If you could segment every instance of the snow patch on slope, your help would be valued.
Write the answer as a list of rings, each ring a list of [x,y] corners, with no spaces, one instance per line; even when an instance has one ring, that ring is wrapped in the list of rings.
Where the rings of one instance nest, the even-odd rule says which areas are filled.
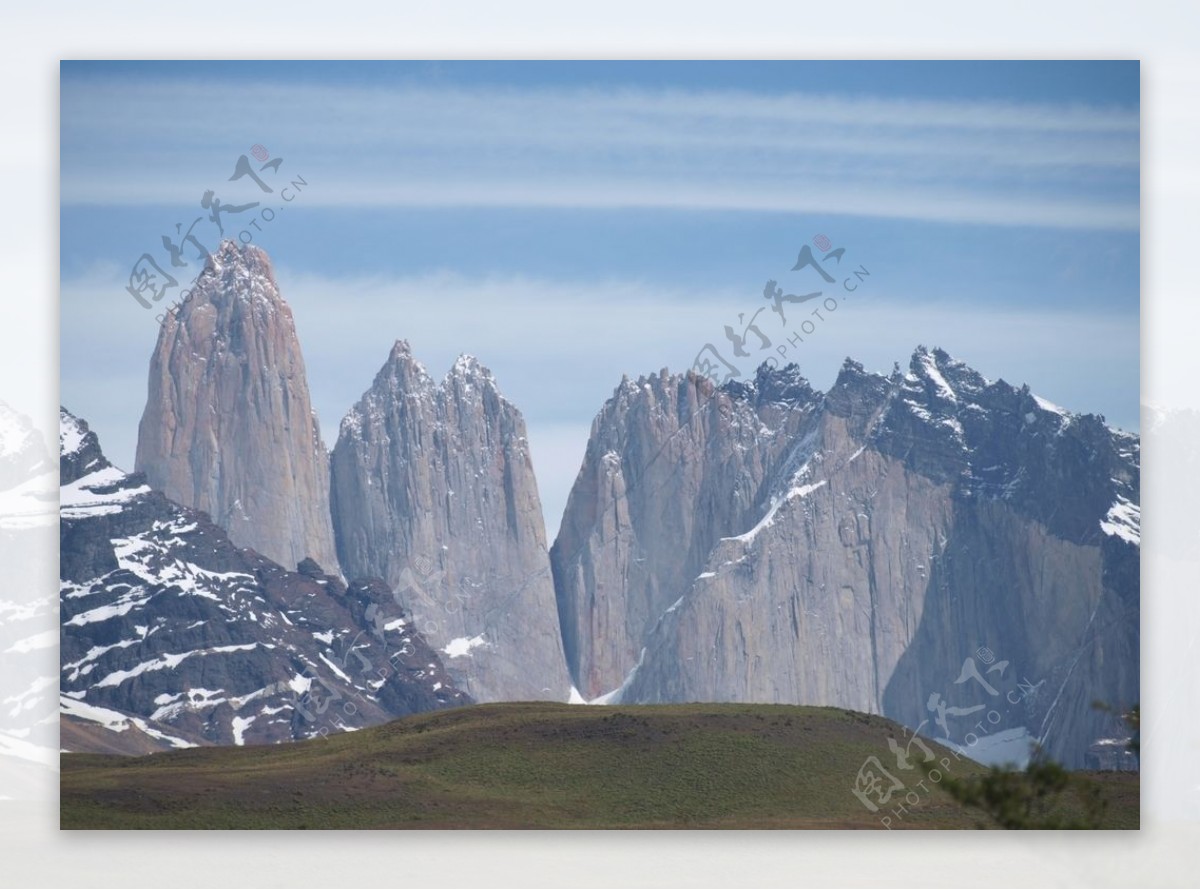
[[[1100,523],[1101,530],[1107,535],[1118,537],[1136,546],[1140,546],[1140,505],[1134,503],[1125,497],[1118,495],[1117,500],[1109,509],[1105,518]]]
[[[122,509],[121,505],[151,491],[150,486],[145,485],[129,488],[116,487],[128,477],[124,472],[113,466],[108,466],[61,487],[60,496],[60,516],[65,519],[79,519],[89,516],[117,513]],[[105,493],[97,493],[96,489],[111,488],[116,489]]]
[[[918,354],[918,359],[922,369],[929,380],[933,382],[940,396],[949,401],[958,402],[958,396],[943,376],[938,368],[935,358],[926,351]]]
[[[131,717],[116,711],[91,705],[65,696],[60,696],[60,709],[62,714],[97,724],[116,733],[123,733],[132,726],[153,738],[166,742],[175,748],[186,748],[199,747],[193,743],[167,734],[153,728],[141,718]]]
[[[77,419],[64,411],[60,411],[60,428],[59,432],[60,452],[63,456],[75,454],[82,448],[85,435]],[[0,451],[4,450],[0,445]]]
[[[1033,393],[1032,395],[1035,401],[1041,409],[1064,417],[1069,416],[1069,412],[1065,409]]]
[[[233,716],[231,723],[231,728],[235,745],[241,746],[245,744],[244,735],[246,729],[257,719],[257,715],[249,717]]]
[[[773,524],[776,513],[784,504],[794,498],[803,498],[827,484],[827,480],[822,480],[816,483],[800,485],[793,487],[782,497],[774,496],[769,509],[765,516],[749,531],[741,535],[721,540],[733,540],[749,544],[765,528]]]
[[[620,686],[613,690],[590,700],[586,704],[593,705],[613,705],[621,703],[623,695],[632,683],[638,671],[642,667],[646,654],[646,650],[643,646],[637,663],[627,675]]]
[[[471,638],[463,637],[452,639],[441,651],[450,658],[455,658],[468,655],[473,648],[488,645],[482,634]]]

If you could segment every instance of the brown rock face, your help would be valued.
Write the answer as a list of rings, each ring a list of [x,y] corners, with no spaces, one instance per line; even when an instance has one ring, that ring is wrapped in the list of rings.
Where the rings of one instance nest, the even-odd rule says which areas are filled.
[[[253,549],[283,566],[294,567],[307,556],[328,567],[337,566],[329,510],[328,460],[311,405],[303,361],[290,308],[281,297],[265,252],[228,241],[222,244],[176,317],[168,314],[151,361],[148,400],[139,428],[136,469],[145,473],[148,483],[180,504],[208,512],[237,545]]]
[[[566,700],[570,691],[558,624],[541,509],[522,416],[499,392],[490,372],[471,357],[461,357],[442,383],[435,383],[412,357],[407,343],[398,342],[369,390],[344,418],[332,457],[332,502],[339,557],[348,577],[383,577],[396,591],[431,644],[440,650],[447,669],[460,688],[476,700]]]
[[[552,556],[569,665],[585,697],[613,693],[619,702],[744,701],[831,705],[886,715],[933,737],[949,739],[980,759],[1020,758],[1034,739],[1068,766],[1083,767],[1090,746],[1123,732],[1113,718],[1091,707],[1094,700],[1125,708],[1139,699],[1138,440],[1092,417],[1070,414],[1002,381],[992,383],[942,352],[919,349],[907,374],[874,375],[849,361],[829,394],[812,393],[793,369],[760,372],[758,380],[713,391],[693,377],[663,375],[621,386],[599,417]]]

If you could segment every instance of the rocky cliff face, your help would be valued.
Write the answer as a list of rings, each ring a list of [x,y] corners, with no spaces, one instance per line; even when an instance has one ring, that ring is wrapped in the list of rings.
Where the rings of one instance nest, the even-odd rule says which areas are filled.
[[[754,386],[717,390],[704,378],[668,375],[666,371],[634,381],[625,379],[594,422],[583,465],[568,500],[562,526],[551,553],[566,654],[575,686],[587,700],[613,692],[633,669],[656,622],[701,571],[719,538],[746,524],[762,500],[771,469],[785,461],[806,434],[821,399],[793,369],[777,375],[761,372]]]
[[[139,428],[135,470],[144,473],[148,484],[180,504],[205,511],[240,546],[251,548],[291,569],[308,556],[333,570],[337,566],[329,513],[328,460],[310,402],[304,366],[290,308],[280,296],[267,256],[260,249],[225,241],[212,259],[177,316],[169,314],[162,327],[150,367],[148,400]]]
[[[64,745],[72,750],[140,752],[158,747],[280,742],[370,725],[415,712],[468,703],[412,620],[381,581],[342,582],[308,559],[294,573],[251,550],[238,548],[207,514],[178,505],[150,487],[142,474],[127,474],[108,463],[86,423],[62,411],[60,536],[61,694]]]
[[[715,389],[689,375],[623,383],[599,417],[552,556],[572,675],[587,698],[605,694],[624,702],[741,700],[835,705],[884,715],[966,747],[979,759],[1021,758],[1033,738],[1070,766],[1082,766],[1090,744],[1120,732],[1111,717],[1091,708],[1094,699],[1127,706],[1138,699],[1139,444],[1136,437],[1108,429],[1098,417],[1073,415],[1001,380],[993,383],[940,351],[917,350],[906,374],[872,375],[849,360],[830,393],[813,393],[792,368],[760,372],[757,381]]]
[[[434,383],[403,341],[396,344],[369,390],[344,418],[332,457],[332,503],[339,558],[346,574],[380,576],[397,590],[463,690],[479,701],[530,699],[565,700],[569,692],[540,506],[522,416],[499,392],[491,373],[472,358],[462,357],[441,383]]]

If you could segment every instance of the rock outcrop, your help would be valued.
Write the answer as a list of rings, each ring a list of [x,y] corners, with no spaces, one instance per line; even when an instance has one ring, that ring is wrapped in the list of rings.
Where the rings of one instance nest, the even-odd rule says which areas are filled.
[[[634,667],[656,622],[701,571],[720,538],[747,524],[762,500],[772,471],[802,440],[821,399],[793,369],[781,374],[760,373],[754,386],[717,390],[703,377],[668,375],[664,372],[621,384],[595,420],[582,467],[568,500],[561,528],[551,553],[566,655],[575,687],[589,700],[616,690]]]
[[[793,366],[717,389],[690,374],[624,382],[599,416],[552,556],[571,674],[585,696],[626,702],[751,701],[834,705],[888,716],[930,735],[963,745],[981,759],[1022,759],[1033,739],[1069,766],[1083,766],[1090,745],[1121,733],[1112,716],[1091,707],[1097,698],[1119,708],[1138,701],[1139,440],[1104,425],[1102,418],[1070,414],[1021,388],[987,380],[943,352],[916,351],[907,374],[873,375],[849,360],[828,394],[813,393]]]
[[[126,474],[109,463],[86,423],[62,411],[60,538],[61,696],[65,743],[73,750],[141,752],[157,747],[281,742],[371,725],[412,713],[468,703],[414,623],[381,580],[362,580],[347,585],[308,558],[293,573],[250,549],[238,548],[207,514],[177,504],[149,486],[143,474]]]
[[[334,571],[337,565],[329,512],[328,459],[311,404],[302,357],[290,308],[280,296],[267,255],[257,248],[224,241],[194,285],[190,299],[164,320],[151,362],[147,404],[140,423],[135,469],[145,475],[148,484],[179,504],[207,512],[238,546],[248,547],[291,569],[308,556]]]
[[[397,342],[369,390],[344,418],[332,456],[332,506],[339,559],[347,576],[368,575],[384,578],[410,608],[429,641],[440,650],[457,685],[478,701],[547,699],[565,701],[569,693],[541,510],[523,418],[501,395],[490,372],[471,357],[460,358],[441,384],[432,380],[404,342]]]

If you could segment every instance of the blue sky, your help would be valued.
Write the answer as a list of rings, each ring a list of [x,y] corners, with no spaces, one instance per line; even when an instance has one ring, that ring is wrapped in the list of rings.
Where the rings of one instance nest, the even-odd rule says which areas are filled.
[[[160,237],[202,214],[199,199],[210,188],[227,204],[263,198],[248,178],[229,183],[236,159],[258,143],[283,162],[263,180],[308,183],[249,235],[272,255],[283,294],[294,309],[324,436],[332,446],[341,416],[369,384],[393,340],[406,337],[434,375],[444,374],[460,351],[478,355],[526,416],[551,538],[581,458],[590,420],[624,374],[686,369],[706,341],[729,353],[722,328],[765,307],[762,285],[771,278],[790,290],[821,282],[790,271],[799,249],[820,234],[846,249],[842,264],[868,267],[872,276],[789,355],[818,387],[827,387],[847,354],[880,371],[905,362],[917,343],[941,346],[989,376],[1020,382],[1069,409],[1102,413],[1116,426],[1138,428],[1140,71],[1137,62],[803,63],[63,63],[61,74],[62,401],[94,424],[114,462],[130,467],[156,323],[124,290],[131,265],[145,251],[161,256]],[[776,345],[789,330],[767,310],[757,320]],[[216,229],[205,220],[195,230],[211,249]],[[228,235],[240,231],[237,215],[227,215]]]

